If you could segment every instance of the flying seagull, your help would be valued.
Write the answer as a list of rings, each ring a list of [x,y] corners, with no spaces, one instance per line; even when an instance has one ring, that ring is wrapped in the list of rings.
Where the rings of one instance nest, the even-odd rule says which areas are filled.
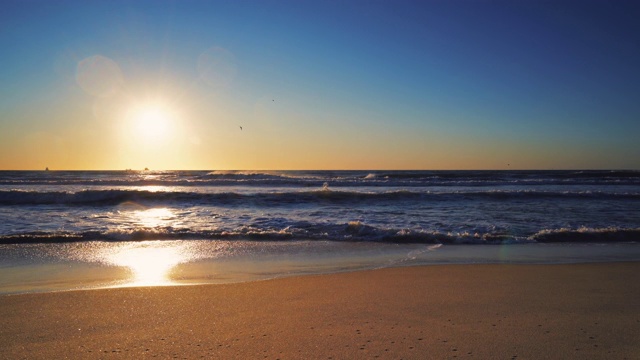
[[[243,130],[243,127],[241,126],[239,126],[241,131]]]

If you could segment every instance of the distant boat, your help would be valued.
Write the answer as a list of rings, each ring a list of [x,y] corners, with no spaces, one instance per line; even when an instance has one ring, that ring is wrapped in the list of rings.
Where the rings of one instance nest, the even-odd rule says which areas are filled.
[[[49,168],[47,167],[46,166],[45,171],[49,171]]]
[[[149,168],[145,167],[144,170],[145,171],[149,171]]]

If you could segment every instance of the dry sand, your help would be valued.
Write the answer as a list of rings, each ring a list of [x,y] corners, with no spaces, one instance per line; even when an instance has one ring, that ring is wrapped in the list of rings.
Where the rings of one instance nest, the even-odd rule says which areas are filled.
[[[0,359],[116,358],[323,359],[434,359],[457,358],[494,359],[640,359],[640,263],[611,264],[539,265],[461,265],[397,268],[328,275],[298,277],[239,284],[144,288],[129,288],[4,296],[0,297]]]

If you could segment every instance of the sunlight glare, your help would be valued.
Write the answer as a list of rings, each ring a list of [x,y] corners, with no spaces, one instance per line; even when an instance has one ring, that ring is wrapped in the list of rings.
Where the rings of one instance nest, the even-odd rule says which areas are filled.
[[[117,110],[116,123],[114,127],[117,144],[116,152],[113,161],[122,164],[121,167],[125,169],[150,169],[155,170],[186,168],[192,161],[193,147],[189,141],[192,132],[190,111],[183,101],[176,98],[175,91],[166,90],[164,94],[154,95],[146,97],[139,95],[130,95]]]
[[[174,215],[170,209],[166,208],[151,208],[153,209],[140,210],[134,211],[133,216],[137,221],[139,225],[149,228],[152,228],[169,225],[169,222],[174,219]]]
[[[167,285],[172,283],[169,276],[172,269],[178,264],[187,261],[189,257],[184,246],[178,245],[172,242],[158,241],[145,241],[138,243],[128,244],[110,253],[105,255],[106,262],[118,266],[130,268],[133,278],[125,286],[150,286]],[[155,229],[172,226],[176,219],[176,215],[168,208],[153,208],[145,209],[140,205],[130,203],[131,210],[124,212],[130,220],[136,224],[136,228],[143,229]]]
[[[133,143],[142,143],[146,145],[162,145],[171,142],[174,135],[178,129],[177,116],[174,110],[170,108],[167,104],[161,101],[152,101],[139,104],[130,108],[126,116],[125,129]]]
[[[130,286],[153,286],[168,285],[172,284],[169,275],[172,268],[181,263],[187,261],[188,256],[184,255],[180,247],[172,246],[166,246],[157,242],[146,242],[121,249],[110,256],[109,262],[115,265],[129,268],[132,272],[133,276],[132,280],[125,285]]]

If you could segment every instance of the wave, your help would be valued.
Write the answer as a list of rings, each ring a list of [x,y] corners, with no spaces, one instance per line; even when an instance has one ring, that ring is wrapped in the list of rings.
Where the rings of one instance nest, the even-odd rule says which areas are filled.
[[[445,232],[434,230],[422,230],[383,228],[365,224],[359,221],[353,221],[342,224],[324,224],[301,222],[281,228],[263,228],[251,226],[245,226],[234,229],[219,229],[197,230],[167,227],[163,228],[125,229],[77,232],[65,231],[43,232],[30,232],[0,235],[0,244],[25,243],[53,243],[95,241],[189,240],[254,240],[263,241],[308,240],[354,242],[371,242],[478,245],[549,243],[592,243],[637,242],[640,238],[640,228],[610,228],[547,229],[541,230],[530,236],[517,236],[496,232],[481,233],[459,232]]]
[[[613,227],[605,228],[592,228],[582,227],[577,229],[564,228],[558,229],[546,229],[538,232],[529,238],[533,241],[547,243],[582,242],[634,242],[640,240],[640,228],[630,229],[622,229]]]
[[[640,171],[634,171],[172,171],[150,172],[122,171],[94,171],[42,172],[0,171],[0,185],[16,186],[27,185],[124,186],[261,186],[267,185],[286,186],[319,186],[325,182],[330,182],[333,187],[344,186],[472,186],[537,185],[640,185]]]
[[[246,194],[234,192],[207,193],[171,191],[125,190],[84,190],[76,192],[43,192],[16,190],[0,191],[0,205],[46,205],[50,204],[71,205],[115,205],[127,202],[154,203],[176,203],[206,205],[229,205],[256,202],[268,205],[288,205],[292,204],[326,202],[389,201],[409,200],[423,201],[487,200],[516,199],[570,198],[581,199],[619,199],[640,200],[640,193],[623,193],[596,191],[564,192],[521,190],[508,191],[504,190],[476,191],[430,192],[411,191],[405,190],[374,192],[344,191],[331,190],[326,182],[321,190],[257,193],[250,193]]]

